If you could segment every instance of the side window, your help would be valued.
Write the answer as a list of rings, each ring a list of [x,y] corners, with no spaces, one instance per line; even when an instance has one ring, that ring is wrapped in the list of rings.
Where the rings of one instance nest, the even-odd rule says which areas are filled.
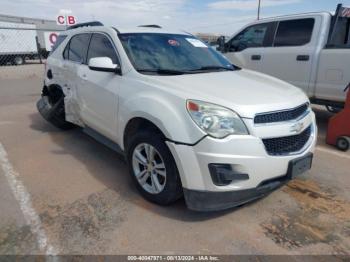
[[[339,17],[335,26],[333,34],[329,36],[329,40],[328,45],[329,48],[340,48],[338,49],[350,48],[350,18],[346,17]]]
[[[92,35],[92,37],[89,48],[88,55],[88,62],[91,58],[100,57],[110,57],[114,64],[118,64],[118,59],[114,48],[111,41],[110,41],[108,37],[102,34],[97,34],[97,33]]]
[[[315,21],[313,18],[305,18],[307,19],[292,20],[282,21],[279,23],[274,42],[274,47],[291,46],[299,46],[304,45],[310,42],[312,35],[313,30]]]
[[[86,58],[90,36],[89,34],[79,34],[72,37],[69,43],[66,47],[63,54],[63,57],[72,61],[80,63],[86,63]]]
[[[229,42],[229,51],[241,51],[247,48],[254,47],[263,47],[265,42],[265,40],[269,30],[270,23],[263,23],[265,24],[254,25],[249,27],[245,29]]]

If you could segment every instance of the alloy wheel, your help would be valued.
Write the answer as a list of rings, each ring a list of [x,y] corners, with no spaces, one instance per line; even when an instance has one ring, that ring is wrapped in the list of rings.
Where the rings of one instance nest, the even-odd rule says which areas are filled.
[[[141,187],[147,192],[153,194],[158,194],[162,192],[165,186],[166,182],[166,170],[164,161],[162,157],[155,147],[146,143],[142,143],[135,147],[133,152],[132,159],[133,171],[136,178]]]

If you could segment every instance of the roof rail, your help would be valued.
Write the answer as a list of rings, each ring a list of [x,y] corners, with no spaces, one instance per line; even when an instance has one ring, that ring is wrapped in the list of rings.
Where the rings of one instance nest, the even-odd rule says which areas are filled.
[[[140,25],[137,27],[141,27],[156,28],[163,28],[160,26],[155,24],[152,24],[148,25]]]
[[[82,27],[97,26],[103,26],[103,24],[101,22],[97,21],[93,21],[91,22],[81,23],[74,25],[68,27],[67,30],[70,30]]]

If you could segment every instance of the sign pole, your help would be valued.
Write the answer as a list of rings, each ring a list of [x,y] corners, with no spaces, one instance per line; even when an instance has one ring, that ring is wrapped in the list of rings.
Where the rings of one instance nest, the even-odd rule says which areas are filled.
[[[261,19],[260,18],[260,12],[261,4],[261,0],[258,0],[258,9],[257,20]]]
[[[41,49],[40,44],[38,40],[38,36],[35,37],[37,47],[38,55],[40,63],[41,65],[42,63]]]

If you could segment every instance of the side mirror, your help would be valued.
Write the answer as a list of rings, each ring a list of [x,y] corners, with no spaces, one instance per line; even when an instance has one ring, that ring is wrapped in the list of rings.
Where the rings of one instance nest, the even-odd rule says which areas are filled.
[[[224,52],[226,51],[225,48],[226,50],[225,45],[225,36],[220,36],[217,41],[218,46],[217,50],[222,51],[220,52]]]
[[[113,72],[119,74],[121,74],[121,69],[119,65],[117,64],[113,64],[113,61],[108,57],[94,57],[96,58],[91,58],[88,63],[89,68],[92,70],[96,71],[109,72]]]

